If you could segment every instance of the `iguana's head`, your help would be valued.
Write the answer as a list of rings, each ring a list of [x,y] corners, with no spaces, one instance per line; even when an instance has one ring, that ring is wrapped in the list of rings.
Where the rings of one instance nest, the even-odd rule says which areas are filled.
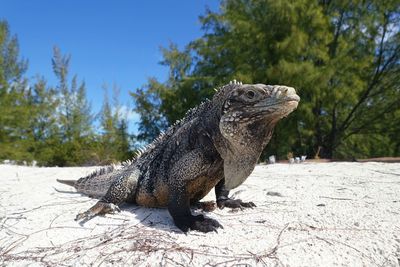
[[[218,99],[221,106],[221,114],[219,124],[219,128],[222,136],[223,136],[226,149],[221,149],[220,152],[224,159],[224,169],[227,188],[234,188],[244,181],[251,172],[256,164],[263,149],[270,140],[273,130],[277,122],[288,115],[297,108],[300,98],[296,93],[295,88],[278,85],[250,84],[244,84],[234,81],[220,89],[215,97]]]
[[[225,138],[230,139],[235,136],[246,127],[250,127],[254,128],[253,124],[257,124],[257,128],[270,127],[282,118],[285,117],[297,108],[300,98],[296,93],[295,89],[291,87],[277,85],[251,84],[243,84],[235,82],[230,84],[228,89],[225,89],[225,97],[222,108],[220,123],[220,129]],[[257,129],[252,129],[257,132]]]

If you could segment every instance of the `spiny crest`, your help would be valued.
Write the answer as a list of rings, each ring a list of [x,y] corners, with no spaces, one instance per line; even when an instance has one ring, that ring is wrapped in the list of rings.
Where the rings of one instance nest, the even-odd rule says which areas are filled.
[[[139,158],[145,151],[145,147],[141,147],[137,149],[135,153],[135,159]]]
[[[216,91],[220,91],[227,88],[231,89],[233,88],[232,85],[242,85],[244,84],[240,81],[238,81],[235,79],[233,80],[232,80],[227,84],[223,86],[219,87],[220,88]]]
[[[170,126],[165,132],[161,131],[159,135],[149,144],[144,147],[138,149],[135,156],[135,160],[139,159],[142,156],[146,153],[148,153],[154,149],[158,148],[159,147],[161,148],[164,141],[168,139],[168,137],[173,135],[175,131],[181,127],[182,125],[196,117],[198,113],[202,111],[203,110],[205,105],[211,101],[207,99],[201,103],[199,105],[188,110],[183,118],[179,120],[175,121],[175,123]]]
[[[106,174],[114,172],[116,170],[122,168],[120,167],[124,168],[132,164],[136,159],[136,158],[131,159],[133,160],[129,160],[129,159],[121,163],[116,164],[112,164],[105,167],[103,167],[94,171],[88,175],[82,178],[83,179],[89,179],[100,176]]]
[[[142,154],[153,148],[154,144],[153,145],[154,141],[153,141],[152,143],[148,144],[137,149],[136,153],[135,151],[135,156],[133,160],[137,160],[138,158],[142,156]],[[164,134],[162,131],[159,136],[155,139],[156,140],[161,139]]]
[[[99,169],[84,177],[81,179],[90,179],[94,177],[103,175],[109,173],[113,172],[116,168],[116,165],[112,164],[112,165],[107,166]]]
[[[136,158],[135,157],[131,160],[129,159],[121,163],[122,167],[126,167],[130,165],[134,162]]]
[[[237,82],[235,78],[234,80],[229,82],[229,84],[240,85],[244,84],[243,83],[238,81]]]
[[[218,97],[223,95],[228,91],[234,88],[235,85],[242,85],[244,84],[240,81],[236,81],[238,80],[234,79],[227,84],[213,90],[217,93],[214,95]]]
[[[240,81],[237,81],[235,78],[233,81],[232,79],[229,83],[229,85],[242,85],[244,84]],[[214,91],[217,92],[219,91],[227,85],[225,85],[217,88],[214,88]]]

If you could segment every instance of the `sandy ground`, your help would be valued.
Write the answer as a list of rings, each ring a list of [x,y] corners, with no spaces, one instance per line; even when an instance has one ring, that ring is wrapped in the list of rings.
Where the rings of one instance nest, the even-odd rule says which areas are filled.
[[[256,202],[257,208],[238,211],[227,209],[212,211],[206,215],[217,220],[225,227],[216,233],[205,234],[193,231],[183,235],[174,225],[166,209],[152,209],[133,206],[123,206],[121,213],[92,219],[84,224],[79,224],[73,220],[76,214],[88,208],[97,201],[75,193],[67,186],[56,183],[55,178],[76,179],[90,172],[95,168],[42,168],[0,165],[0,266],[78,266],[83,265],[100,266],[119,266],[136,264],[140,266],[166,265],[173,266],[232,266],[238,264],[253,266],[400,266],[400,163],[304,163],[292,164],[259,165],[245,183],[233,191],[235,198]],[[214,200],[211,192],[205,200]],[[55,188],[66,192],[57,192]]]

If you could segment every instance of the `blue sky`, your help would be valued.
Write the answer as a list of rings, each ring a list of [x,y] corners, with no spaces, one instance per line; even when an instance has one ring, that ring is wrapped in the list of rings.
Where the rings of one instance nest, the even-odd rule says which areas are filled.
[[[5,19],[9,24],[11,33],[17,35],[20,47],[20,55],[29,60],[28,76],[33,78],[38,74],[42,75],[48,80],[49,84],[54,85],[56,81],[51,69],[52,46],[58,45],[63,53],[71,55],[70,74],[78,74],[78,78],[85,80],[88,91],[88,98],[95,112],[100,110],[103,97],[102,84],[107,83],[111,89],[113,82],[120,87],[121,104],[133,106],[133,102],[128,92],[145,84],[148,77],[155,77],[162,81],[167,77],[168,69],[158,64],[162,57],[159,48],[173,42],[181,47],[202,35],[201,26],[198,17],[204,13],[206,7],[217,11],[220,1],[204,0],[187,1],[181,0],[155,0],[137,1],[119,0],[115,1],[97,0],[80,1],[76,0],[63,1],[45,0],[1,0],[0,19]]]

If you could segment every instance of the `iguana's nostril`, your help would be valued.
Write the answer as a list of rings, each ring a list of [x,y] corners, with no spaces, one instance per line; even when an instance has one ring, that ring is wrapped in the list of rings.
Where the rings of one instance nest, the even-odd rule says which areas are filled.
[[[292,87],[283,87],[282,89],[282,93],[287,96],[294,95],[296,95],[296,90]]]

